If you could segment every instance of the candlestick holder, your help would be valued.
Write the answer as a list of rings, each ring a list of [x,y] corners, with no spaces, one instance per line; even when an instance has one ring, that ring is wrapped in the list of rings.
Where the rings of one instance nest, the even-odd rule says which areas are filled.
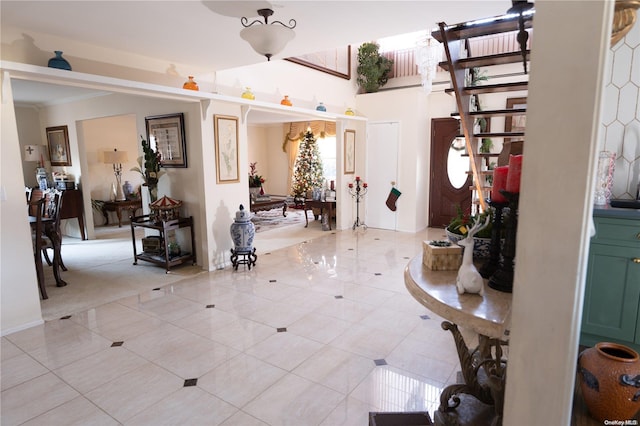
[[[494,208],[493,223],[492,222],[491,240],[489,254],[489,259],[484,263],[479,272],[483,278],[490,278],[498,269],[500,265],[500,258],[503,223],[503,211],[508,205],[508,203],[489,200],[488,202],[490,207]]]
[[[361,227],[366,230],[367,226],[364,222],[360,220],[359,213],[359,206],[361,199],[365,196],[368,191],[368,187],[367,183],[361,181],[359,177],[356,177],[355,182],[355,186],[353,183],[349,183],[349,192],[356,202],[356,219],[352,227],[352,230],[356,230],[356,228]]]
[[[499,264],[499,267],[489,280],[489,287],[501,291],[511,293],[513,288],[514,270],[514,262],[516,251],[516,238],[518,214],[519,193],[513,193],[501,190],[501,194],[508,200],[508,206],[510,213],[506,222],[505,230],[506,232],[504,246],[502,250],[502,258]]]

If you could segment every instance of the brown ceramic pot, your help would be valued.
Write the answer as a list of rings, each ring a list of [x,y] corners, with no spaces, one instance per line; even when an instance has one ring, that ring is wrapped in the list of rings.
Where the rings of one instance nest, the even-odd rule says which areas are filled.
[[[633,418],[640,408],[640,359],[638,353],[628,347],[616,343],[602,342],[581,352],[578,359],[578,369],[582,394],[591,416],[602,422],[606,420],[628,420]]]

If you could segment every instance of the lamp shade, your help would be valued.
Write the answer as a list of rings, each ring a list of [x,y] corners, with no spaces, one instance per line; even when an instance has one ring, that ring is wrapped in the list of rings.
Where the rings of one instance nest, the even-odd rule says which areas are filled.
[[[112,151],[104,151],[104,164],[117,164],[126,163],[128,160],[128,156],[126,151],[117,151],[117,148]]]
[[[249,43],[256,52],[269,58],[273,55],[277,54],[282,51],[288,42],[294,38],[295,33],[292,29],[278,25],[257,25],[245,28],[240,32],[240,36]]]

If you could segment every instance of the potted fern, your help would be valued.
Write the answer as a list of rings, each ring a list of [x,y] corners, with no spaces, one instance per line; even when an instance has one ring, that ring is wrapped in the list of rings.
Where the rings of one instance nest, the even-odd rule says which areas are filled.
[[[393,65],[393,60],[387,58],[379,53],[379,45],[374,42],[368,42],[361,45],[358,50],[357,83],[365,93],[377,92],[379,88],[386,84]]]

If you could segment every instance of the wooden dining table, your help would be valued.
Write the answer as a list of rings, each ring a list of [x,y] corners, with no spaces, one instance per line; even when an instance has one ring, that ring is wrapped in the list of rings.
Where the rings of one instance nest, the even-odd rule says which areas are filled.
[[[63,287],[68,284],[61,278],[59,270],[60,269],[61,249],[61,240],[58,234],[54,228],[55,218],[41,218],[44,233],[51,241],[54,248],[54,253],[52,263],[53,272],[57,287]],[[40,263],[35,265],[37,271],[43,271],[41,249],[37,254],[34,258],[36,262]],[[28,217],[30,225],[34,229],[36,229],[37,223],[37,217],[29,215]],[[45,279],[41,275],[38,279]]]

